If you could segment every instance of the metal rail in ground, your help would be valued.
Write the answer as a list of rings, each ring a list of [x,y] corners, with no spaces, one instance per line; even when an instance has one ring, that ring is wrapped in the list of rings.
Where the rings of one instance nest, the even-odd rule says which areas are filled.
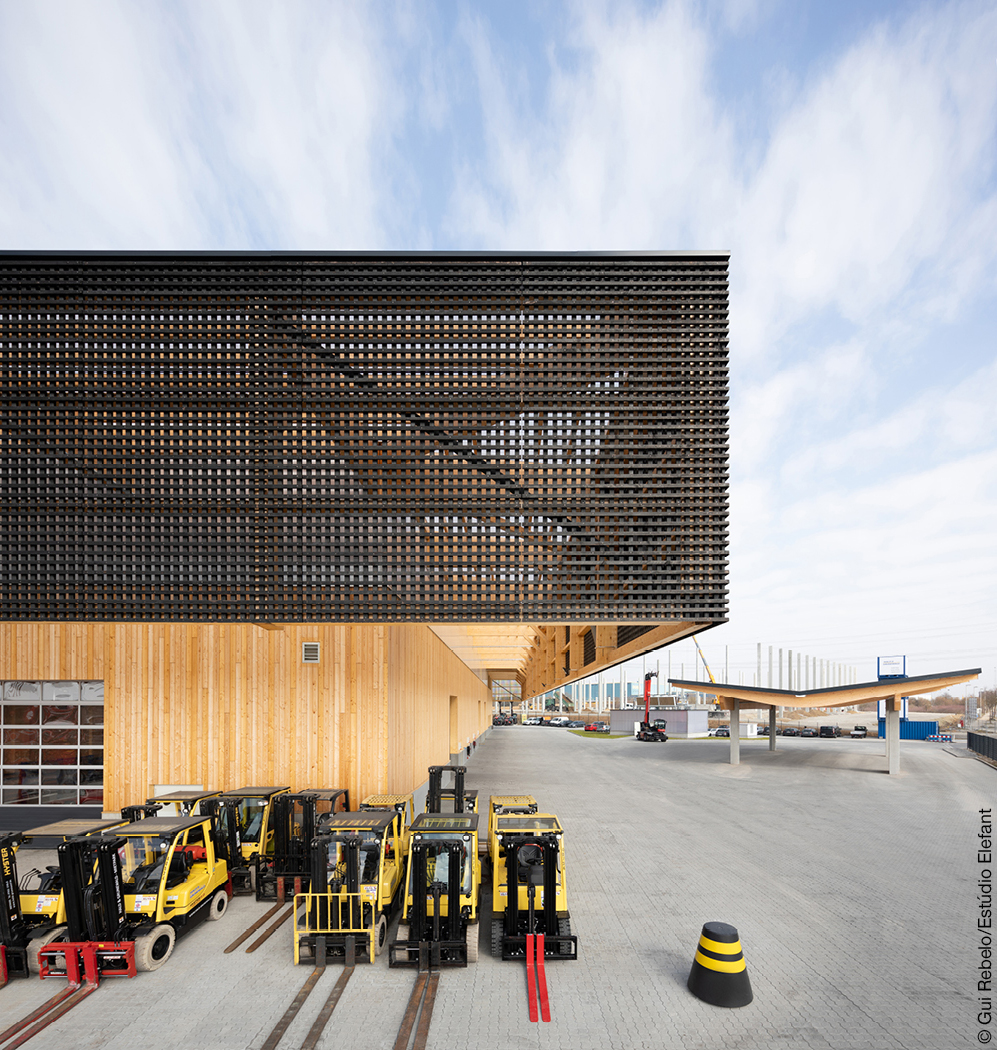
[[[67,987],[0,1033],[0,1044],[4,1050],[15,1050],[69,1011],[98,988],[101,976],[135,976],[134,942],[103,943],[99,942],[54,942],[39,949],[42,976],[66,976]],[[54,968],[53,963],[59,964],[59,969]]]
[[[326,969],[326,950],[323,937],[316,945],[316,966],[263,1044],[261,1050],[275,1050],[280,1041],[308,998]],[[302,1044],[301,1050],[314,1050],[355,969],[355,939],[349,936],[346,943],[345,966]]]
[[[439,971],[422,971],[418,975],[411,995],[392,1050],[425,1050],[434,1006],[439,977]]]
[[[285,902],[281,900],[245,930],[230,944],[224,950],[225,954],[231,953],[255,932],[269,919],[273,916],[285,906]]]

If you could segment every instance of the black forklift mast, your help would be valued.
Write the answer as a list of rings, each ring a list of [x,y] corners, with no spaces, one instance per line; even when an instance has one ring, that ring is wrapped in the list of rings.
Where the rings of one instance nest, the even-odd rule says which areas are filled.
[[[466,767],[459,765],[446,765],[444,766],[430,766],[426,808],[426,813],[442,813],[442,799],[447,798],[453,798],[454,813],[463,813],[465,808],[465,801],[464,782]],[[442,788],[442,781],[443,773],[451,770],[454,774],[454,788]]]
[[[28,977],[27,948],[30,927],[24,921],[20,906],[19,888],[15,855],[15,848],[25,837],[20,833],[8,833],[0,836],[0,892],[2,896],[2,908],[0,912],[0,948],[3,952],[5,960],[4,968],[9,976]]]
[[[311,842],[310,907],[309,924],[316,929],[324,929],[332,932],[315,936],[313,948],[317,964],[327,948],[344,950],[348,965],[352,966],[355,934],[348,933],[345,940],[335,935],[338,930],[358,930],[362,924],[362,909],[359,897],[360,887],[360,835],[354,832],[329,835],[319,835]],[[344,859],[330,872],[328,865],[330,846],[337,843],[343,844]],[[348,895],[345,899],[337,896],[343,889]]]
[[[461,941],[460,891],[463,848],[460,843],[446,840],[427,840],[417,835],[411,844],[412,866],[412,904],[410,918],[410,931],[415,940],[446,941]],[[448,877],[446,885],[439,881],[428,882],[428,851],[430,846],[434,847],[436,858],[445,851],[448,855]],[[447,896],[447,916],[441,916],[440,901],[444,888]],[[430,918],[427,913],[427,899],[431,896],[434,902],[434,912],[429,930]]]
[[[312,870],[312,846],[319,828],[318,804],[323,801],[330,801],[330,813],[334,813],[339,797],[344,799],[345,809],[349,811],[349,793],[347,789],[328,790],[275,795],[271,802],[269,825],[274,830],[273,854],[260,855],[257,878],[257,900],[263,900],[279,896],[277,881],[281,879],[300,880],[295,892],[307,890]]]
[[[121,809],[121,818],[132,823],[144,819],[154,817],[163,807],[163,803],[147,803],[138,805],[126,806]]]
[[[556,896],[559,843],[554,833],[503,834],[502,842],[505,852],[507,896],[503,927],[502,959],[521,958],[526,951],[527,935],[543,934],[545,955],[552,958],[577,959],[577,936],[559,933]],[[528,885],[528,902],[525,912],[519,907],[519,886],[524,883]],[[537,885],[543,887],[542,906],[537,910],[535,899]]]
[[[553,833],[536,836],[525,834],[517,837],[503,836],[505,852],[507,879],[507,902],[505,912],[505,937],[521,936],[522,919],[520,913],[518,886],[524,882],[528,884],[528,908],[525,933],[557,934],[556,883],[558,844]],[[540,913],[542,917],[541,929],[537,929],[537,915],[534,903],[536,885],[543,886],[543,903]],[[529,853],[520,861],[520,852],[527,849]]]
[[[123,940],[126,930],[126,914],[119,851],[127,843],[124,838],[76,837],[61,843],[58,850],[67,920],[67,940],[72,942]]]
[[[235,799],[224,799],[214,798],[207,801],[206,806],[208,814],[212,819],[212,835],[216,856],[225,861],[230,872],[234,869],[244,866],[241,845],[241,831],[238,811],[239,801]]]
[[[417,834],[410,845],[412,902],[409,908],[409,941],[395,941],[389,947],[389,967],[417,966],[420,971],[437,970],[442,966],[467,966],[467,944],[462,928],[460,901],[464,847],[459,841],[433,839],[428,840]],[[428,882],[428,860],[431,847],[437,859],[445,851],[448,856],[446,885],[439,881]],[[445,893],[448,913],[443,917],[441,904]],[[427,900],[431,897],[433,901],[433,915],[428,915]],[[474,863],[469,855],[465,862]]]

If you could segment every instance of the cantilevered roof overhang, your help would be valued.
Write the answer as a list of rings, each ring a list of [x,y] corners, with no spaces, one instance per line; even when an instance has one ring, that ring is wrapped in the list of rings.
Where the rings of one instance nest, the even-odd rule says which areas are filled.
[[[893,697],[917,695],[939,691],[971,680],[981,675],[981,668],[975,668],[920,676],[889,678],[871,682],[804,691],[782,690],[670,678],[670,684],[687,690],[714,695],[723,709],[731,710],[735,699],[740,701],[740,708],[790,707],[799,709],[845,707]]]

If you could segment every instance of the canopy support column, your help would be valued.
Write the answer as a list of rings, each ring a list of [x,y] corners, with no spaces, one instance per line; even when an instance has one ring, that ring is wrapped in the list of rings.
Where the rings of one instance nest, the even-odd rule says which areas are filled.
[[[775,705],[769,707],[769,751],[776,751],[776,715],[777,711]]]
[[[886,752],[888,774],[898,774],[900,770],[900,713],[897,695],[886,699],[885,722]]]
[[[739,765],[740,745],[740,698],[733,698],[732,703],[730,722],[730,764],[735,765]]]

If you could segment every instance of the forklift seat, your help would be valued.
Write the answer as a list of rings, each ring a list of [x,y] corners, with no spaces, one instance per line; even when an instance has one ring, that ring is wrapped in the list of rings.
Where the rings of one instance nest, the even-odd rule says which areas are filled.
[[[371,883],[377,881],[380,853],[380,844],[373,842],[368,843],[364,843],[362,847],[363,859],[360,881],[366,883]]]
[[[171,860],[166,883],[168,889],[184,882],[188,877],[192,862],[191,855],[185,850],[176,850]]]
[[[523,883],[533,883],[540,886],[543,882],[543,856],[541,847],[532,842],[521,847],[518,853],[519,881]]]

